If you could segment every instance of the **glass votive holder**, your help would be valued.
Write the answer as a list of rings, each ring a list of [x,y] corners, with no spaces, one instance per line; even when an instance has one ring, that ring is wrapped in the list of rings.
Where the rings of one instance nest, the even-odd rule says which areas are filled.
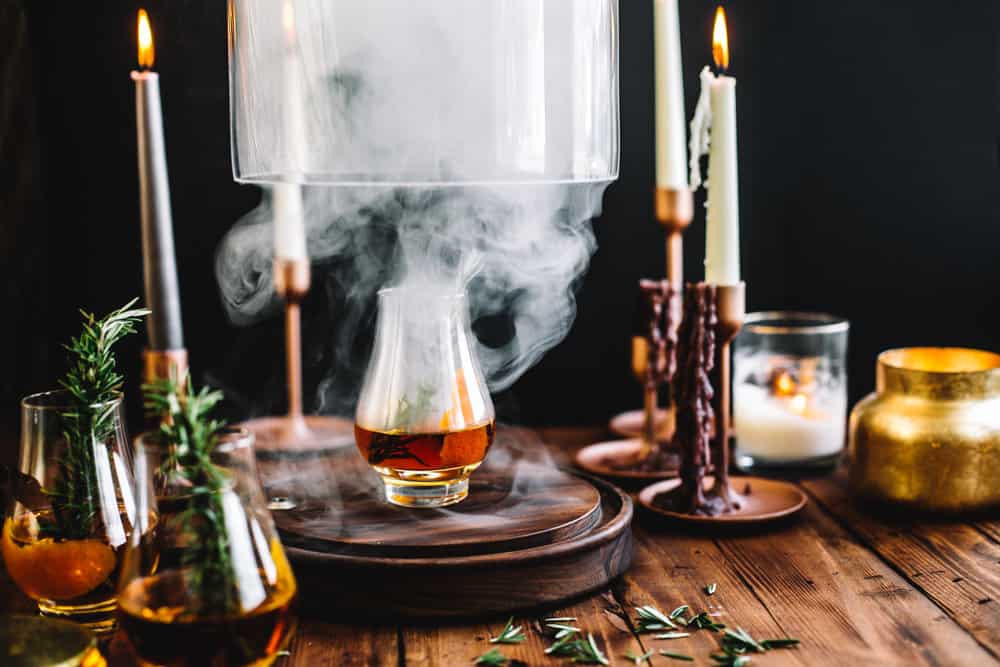
[[[743,470],[803,468],[832,468],[838,463],[846,443],[847,401],[847,376],[846,359],[849,324],[845,319],[820,313],[774,311],[748,314],[734,345],[733,394],[733,413],[736,444],[735,462]]]

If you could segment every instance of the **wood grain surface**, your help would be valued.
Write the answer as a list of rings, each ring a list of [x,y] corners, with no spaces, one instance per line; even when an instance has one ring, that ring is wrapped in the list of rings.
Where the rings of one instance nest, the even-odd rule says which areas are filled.
[[[516,645],[491,645],[488,640],[503,629],[507,616],[499,615],[479,621],[415,623],[398,621],[379,624],[336,623],[313,611],[303,611],[299,631],[278,667],[313,667],[367,665],[392,667],[472,665],[475,658],[493,648],[532,667],[570,664],[543,654],[551,640],[538,634],[535,621],[548,616],[575,616],[575,625],[592,634],[612,665],[631,665],[624,652],[666,649],[693,656],[695,665],[712,665],[709,654],[717,649],[719,636],[707,630],[694,631],[689,638],[662,640],[650,633],[636,634],[635,626],[611,612],[617,610],[633,618],[635,606],[651,604],[667,612],[681,604],[713,614],[716,621],[744,628],[758,639],[792,636],[802,640],[801,646],[753,656],[752,665],[1000,665],[1000,608],[997,603],[1000,572],[1000,523],[988,520],[964,523],[878,517],[850,504],[842,476],[802,482],[812,501],[798,519],[771,527],[765,532],[731,531],[724,534],[703,533],[638,516],[634,525],[635,559],[629,571],[605,589],[557,607],[547,607],[515,616],[524,627],[527,641]],[[560,461],[576,447],[606,437],[602,429],[545,429],[542,437],[555,444],[554,457]],[[31,606],[4,577],[3,609],[27,609]],[[654,654],[642,664],[664,666],[687,664]],[[128,665],[112,650],[111,665]],[[337,609],[340,599],[328,599],[328,611]],[[718,585],[712,596],[705,589],[710,582]]]

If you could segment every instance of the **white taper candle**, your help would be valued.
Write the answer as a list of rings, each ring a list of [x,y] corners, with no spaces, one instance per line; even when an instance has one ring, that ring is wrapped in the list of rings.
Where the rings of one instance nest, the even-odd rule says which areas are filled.
[[[655,51],[654,57],[656,157],[656,183],[658,187],[679,189],[687,187],[684,99],[678,7],[678,0],[654,0],[654,29]]]

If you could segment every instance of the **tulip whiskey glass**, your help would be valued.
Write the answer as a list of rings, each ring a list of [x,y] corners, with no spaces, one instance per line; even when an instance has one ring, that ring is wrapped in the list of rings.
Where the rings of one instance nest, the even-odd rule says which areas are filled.
[[[470,474],[481,464],[494,437],[494,408],[475,353],[464,292],[415,287],[386,288],[379,292],[379,309],[373,353],[359,399],[355,428],[356,442],[363,457],[381,476],[389,503],[411,507],[440,507],[456,503],[467,497]]]
[[[24,593],[37,602],[40,613],[85,623],[100,633],[114,627],[115,590],[126,543],[137,521],[136,506],[132,493],[132,459],[122,416],[122,398],[94,407],[85,415],[70,408],[69,394],[63,390],[30,395],[21,401],[22,433],[18,470],[12,475],[13,498],[5,514],[2,538],[2,553],[9,575]],[[79,424],[82,419],[92,420],[86,429]]]

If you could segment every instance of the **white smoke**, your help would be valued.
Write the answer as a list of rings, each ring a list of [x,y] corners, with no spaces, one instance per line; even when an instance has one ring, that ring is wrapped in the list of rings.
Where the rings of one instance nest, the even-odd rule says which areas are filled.
[[[617,80],[617,0],[364,0],[233,0],[230,21],[230,74],[235,172],[239,178],[257,182],[292,181],[302,183],[310,259],[327,282],[313,287],[327,290],[337,331],[325,358],[332,359],[320,396],[325,412],[349,411],[365,365],[375,294],[383,285],[421,282],[466,289],[483,371],[493,392],[507,388],[568,333],[576,313],[574,289],[596,248],[590,220],[599,213],[602,192],[618,171]],[[234,323],[246,325],[271,314],[276,306],[271,279],[271,198],[267,191],[260,206],[242,218],[223,241],[217,253],[216,272],[226,309]]]
[[[328,412],[350,411],[367,359],[358,359],[358,350],[365,350],[371,315],[377,290],[388,284],[431,283],[457,285],[466,289],[474,331],[487,330],[488,343],[479,345],[479,359],[491,391],[503,391],[567,335],[576,315],[575,286],[586,270],[596,246],[590,220],[599,213],[603,184],[412,188],[306,188],[304,193],[310,259],[326,265],[339,310],[332,315],[338,326],[329,357],[334,360],[321,387],[320,402]],[[270,197],[265,196],[260,206],[244,216],[224,238],[216,257],[216,273],[226,310],[234,324],[248,325],[272,313],[276,304],[271,277],[272,238]]]

